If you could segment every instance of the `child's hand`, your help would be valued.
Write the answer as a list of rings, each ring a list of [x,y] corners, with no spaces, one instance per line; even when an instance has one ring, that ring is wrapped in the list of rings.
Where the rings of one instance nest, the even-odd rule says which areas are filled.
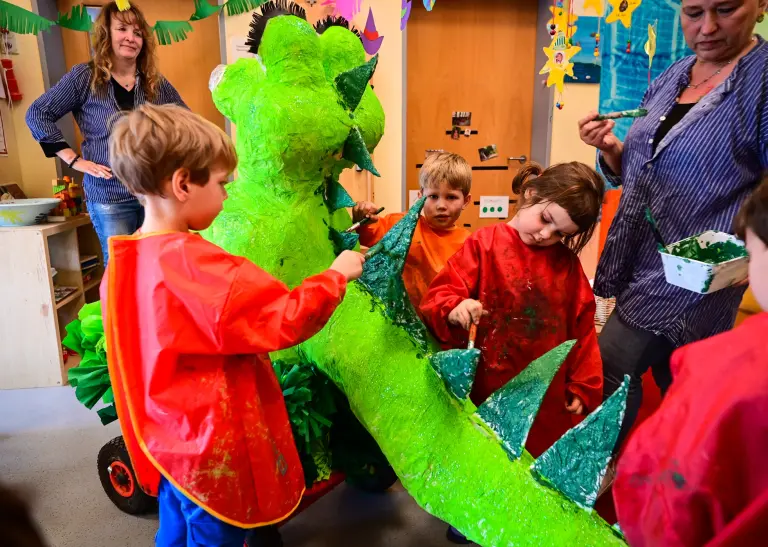
[[[489,313],[483,310],[483,306],[479,301],[471,299],[466,299],[453,309],[448,316],[448,321],[454,325],[458,325],[467,330],[469,330],[472,323],[478,324],[482,316]]]
[[[378,217],[375,213],[380,209],[377,205],[371,202],[365,202],[361,201],[356,203],[352,210],[353,222],[354,224],[366,218],[370,218],[374,222],[378,221]]]
[[[347,281],[351,281],[357,279],[362,275],[365,258],[362,254],[352,251],[343,251],[332,264],[330,269],[337,271],[346,277]]]
[[[566,408],[569,413],[576,415],[580,415],[584,414],[584,404],[582,400],[578,397],[574,395],[570,404],[566,404]]]

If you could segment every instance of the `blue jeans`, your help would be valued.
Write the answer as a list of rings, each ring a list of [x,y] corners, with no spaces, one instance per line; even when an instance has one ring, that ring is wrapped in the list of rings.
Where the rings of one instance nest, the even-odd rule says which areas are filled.
[[[236,527],[224,522],[209,514],[179,491],[163,477],[160,484],[158,496],[159,510],[159,529],[155,539],[156,547],[243,547],[248,530]]]
[[[120,235],[130,235],[137,231],[144,222],[144,209],[137,200],[132,202],[109,204],[88,202],[88,208],[94,228],[99,239],[103,254],[105,267],[108,261],[108,239],[113,236]]]

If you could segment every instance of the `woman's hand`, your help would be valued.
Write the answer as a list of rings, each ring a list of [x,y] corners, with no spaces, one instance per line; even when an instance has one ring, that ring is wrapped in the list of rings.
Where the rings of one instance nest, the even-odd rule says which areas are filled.
[[[606,120],[598,121],[594,119],[599,115],[596,111],[592,111],[584,118],[578,121],[580,138],[585,143],[596,148],[601,151],[606,162],[613,172],[617,175],[621,173],[621,160],[623,152],[623,143],[617,138],[613,132],[615,125],[615,121],[611,120]]]
[[[90,161],[79,158],[71,168],[83,173],[89,174],[95,177],[106,179],[109,179],[113,176],[110,168]]]
[[[379,208],[375,203],[362,201],[356,203],[352,210],[353,223],[360,222],[366,218],[370,218],[374,222],[378,221],[378,217],[376,214]]]
[[[460,326],[468,331],[473,323],[477,325],[483,315],[488,315],[487,311],[483,310],[483,306],[479,301],[471,299],[466,299],[450,312],[448,319],[449,323]]]

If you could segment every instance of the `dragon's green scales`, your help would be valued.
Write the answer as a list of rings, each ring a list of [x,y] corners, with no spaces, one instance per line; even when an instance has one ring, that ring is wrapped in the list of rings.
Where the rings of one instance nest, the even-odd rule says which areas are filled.
[[[411,308],[400,275],[421,207],[419,202],[380,244],[380,252],[366,263],[363,279],[349,285],[346,297],[328,324],[319,334],[301,346],[302,354],[328,375],[349,398],[350,406],[381,447],[407,490],[427,511],[452,524],[482,545],[620,545],[624,542],[591,510],[624,410],[627,385],[535,461],[522,449],[533,417],[549,383],[571,347],[567,342],[538,360],[477,409],[467,399],[479,355],[477,349],[440,352]],[[377,60],[366,63],[361,41],[344,25],[326,21],[316,32],[296,6],[270,2],[254,20],[249,40],[258,57],[216,69],[210,81],[216,107],[237,125],[238,176],[224,210],[206,236],[232,253],[245,256],[292,286],[328,267],[339,250],[356,246],[356,240],[340,234],[352,222],[345,209],[353,202],[338,182],[339,172],[355,164],[376,174],[370,154],[383,134],[384,113],[369,83]]]

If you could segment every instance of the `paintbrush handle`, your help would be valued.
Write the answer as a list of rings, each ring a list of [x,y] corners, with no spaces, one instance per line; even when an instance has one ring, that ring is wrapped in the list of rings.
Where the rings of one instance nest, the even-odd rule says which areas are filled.
[[[362,226],[373,222],[373,219],[367,217],[354,224],[344,231],[348,233],[355,231]],[[386,207],[380,207],[373,215],[379,215]]]
[[[477,325],[473,322],[470,327],[469,334],[469,339],[467,349],[474,349],[477,332]]]
[[[599,115],[594,120],[599,121],[626,118],[637,118],[646,116],[649,112],[645,109],[640,108],[640,109],[627,110],[623,111],[615,112]]]

